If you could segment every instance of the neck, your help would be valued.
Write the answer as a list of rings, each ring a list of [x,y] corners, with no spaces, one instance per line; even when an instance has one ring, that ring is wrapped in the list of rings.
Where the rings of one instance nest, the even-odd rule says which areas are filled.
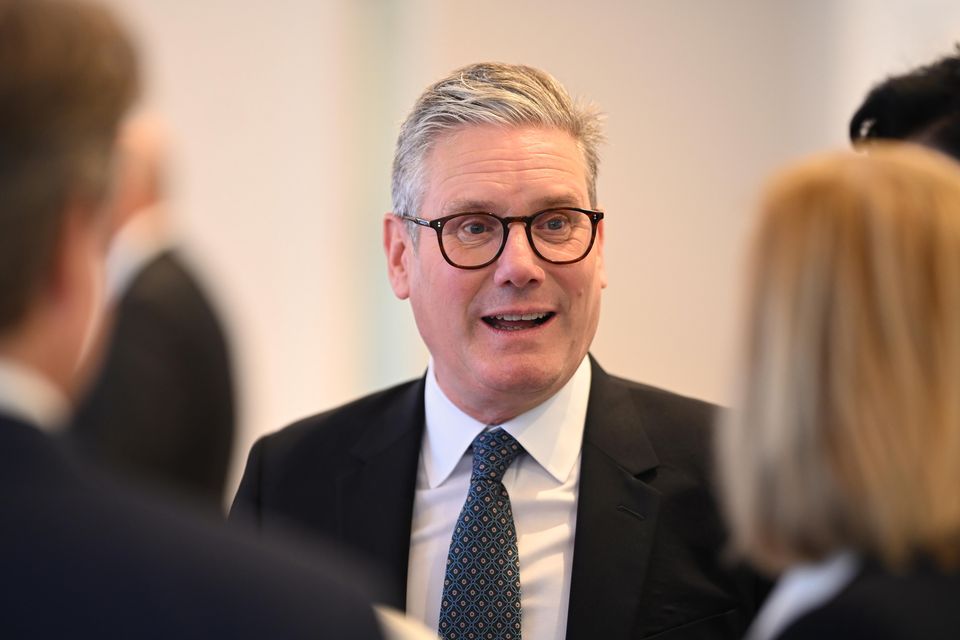
[[[513,419],[535,408],[548,400],[564,387],[570,378],[559,380],[545,388],[525,390],[516,388],[506,389],[485,389],[483,393],[464,393],[459,386],[447,384],[446,377],[434,369],[433,374],[440,389],[449,400],[460,410],[474,419],[488,425],[498,425]]]
[[[0,358],[10,361],[35,372],[42,377],[60,393],[67,398],[72,396],[73,386],[72,382],[76,373],[76,365],[72,360],[57,356],[56,339],[31,330],[27,325],[0,335]]]
[[[488,425],[499,425],[515,418],[538,406],[550,398],[554,394],[550,393],[534,398],[529,398],[522,402],[518,402],[516,397],[511,398],[512,402],[507,402],[505,398],[499,401],[492,398],[472,405],[457,401],[451,397],[451,401],[462,411],[473,418]]]

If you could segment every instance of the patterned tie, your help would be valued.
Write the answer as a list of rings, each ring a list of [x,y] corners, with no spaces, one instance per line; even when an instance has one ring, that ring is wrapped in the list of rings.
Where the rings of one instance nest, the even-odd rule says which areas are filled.
[[[505,471],[523,449],[513,437],[500,428],[477,436],[473,442],[473,468],[468,495],[455,527],[449,550],[439,618],[439,635],[446,640],[521,640],[521,606],[517,538],[509,496],[502,482]]]

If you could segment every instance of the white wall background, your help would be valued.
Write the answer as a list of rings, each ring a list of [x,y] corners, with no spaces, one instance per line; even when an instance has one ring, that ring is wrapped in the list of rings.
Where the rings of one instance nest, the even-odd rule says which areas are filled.
[[[785,161],[824,147],[846,146],[846,121],[872,82],[947,53],[960,37],[960,4],[952,0],[622,0],[485,0],[112,0],[141,39],[150,85],[145,102],[165,115],[176,138],[173,197],[182,237],[228,319],[238,370],[241,418],[231,490],[253,439],[290,421],[421,373],[427,359],[406,304],[393,299],[386,281],[380,243],[380,219],[389,206],[390,163],[398,125],[422,88],[457,66],[483,59],[539,65],[556,75],[573,93],[597,102],[606,114],[609,142],[603,150],[599,193],[607,218],[606,262],[610,281],[594,352],[609,371],[715,401],[725,401],[735,341],[741,269],[752,199],[762,179]]]

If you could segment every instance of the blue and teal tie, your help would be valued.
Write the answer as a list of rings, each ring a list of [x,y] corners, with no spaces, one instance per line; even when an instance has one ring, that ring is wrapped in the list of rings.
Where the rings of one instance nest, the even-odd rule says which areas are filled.
[[[500,428],[477,436],[473,442],[473,468],[468,495],[456,524],[449,549],[439,619],[439,636],[445,640],[521,640],[521,602],[517,538],[509,495],[502,482],[505,471],[523,449],[513,437]]]

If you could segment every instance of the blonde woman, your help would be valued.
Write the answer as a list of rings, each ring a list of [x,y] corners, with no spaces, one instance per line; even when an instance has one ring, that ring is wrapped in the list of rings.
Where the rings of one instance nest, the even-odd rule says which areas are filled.
[[[910,145],[874,147],[868,155],[842,153],[820,156],[790,169],[771,182],[762,201],[752,255],[741,383],[735,408],[720,433],[720,468],[734,551],[781,579],[748,635],[755,640],[813,638],[960,638],[960,235],[960,165],[936,153]]]

